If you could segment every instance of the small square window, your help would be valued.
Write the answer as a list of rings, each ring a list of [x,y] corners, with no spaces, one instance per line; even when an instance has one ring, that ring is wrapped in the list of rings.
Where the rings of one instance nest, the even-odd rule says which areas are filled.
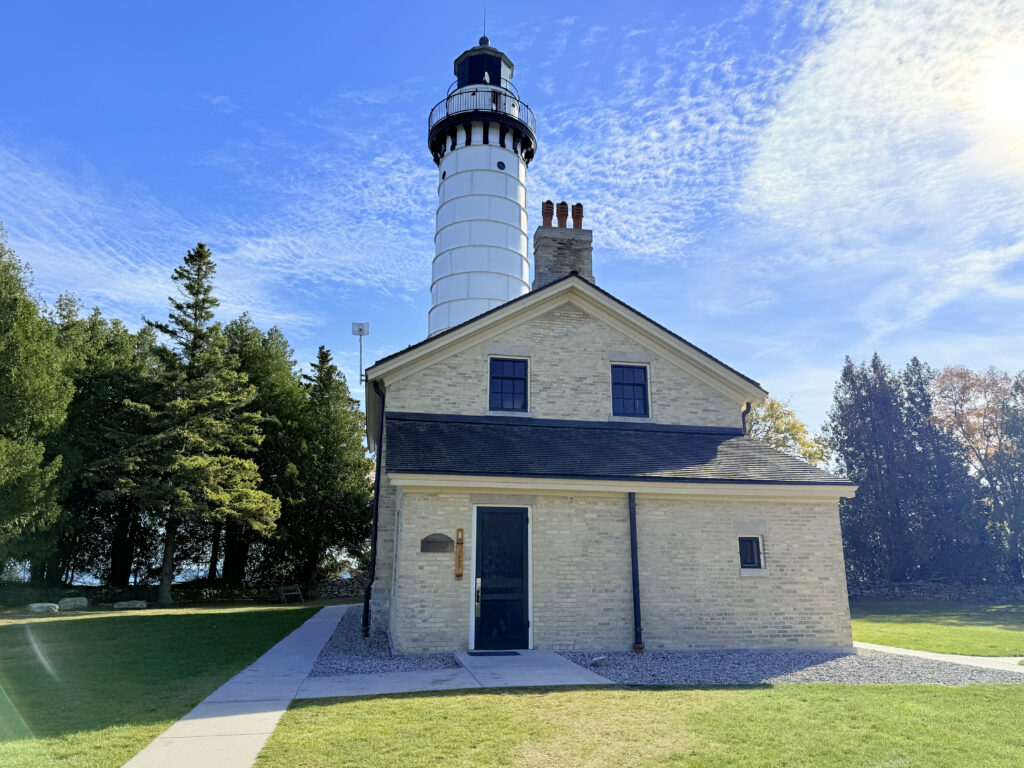
[[[490,369],[489,409],[493,411],[501,410],[512,411],[527,411],[527,360],[499,358],[490,358]]]
[[[763,569],[761,553],[760,537],[755,536],[753,537],[739,537],[740,567],[746,569]]]
[[[613,416],[645,417],[649,416],[647,378],[647,368],[642,366],[612,365],[612,394]]]

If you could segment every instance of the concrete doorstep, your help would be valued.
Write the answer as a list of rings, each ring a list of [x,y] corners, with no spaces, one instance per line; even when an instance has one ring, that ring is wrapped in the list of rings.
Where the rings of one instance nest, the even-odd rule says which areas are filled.
[[[279,642],[255,662],[223,685],[125,764],[125,768],[186,768],[190,766],[209,768],[248,768],[254,764],[259,753],[302,684],[348,606],[329,606],[324,608]]]
[[[402,693],[467,689],[611,684],[611,681],[556,654],[544,651],[524,650],[512,655],[471,655],[464,653],[455,654],[460,667],[440,670],[370,674],[342,675],[308,678],[299,689],[296,699],[363,696]]]

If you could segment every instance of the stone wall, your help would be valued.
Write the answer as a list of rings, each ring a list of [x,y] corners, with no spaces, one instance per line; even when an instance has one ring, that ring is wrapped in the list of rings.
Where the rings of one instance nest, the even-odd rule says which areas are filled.
[[[848,582],[848,588],[850,600],[945,600],[957,602],[980,603],[1024,603],[1024,592],[1012,585],[988,583],[970,584],[961,584],[944,580],[936,581],[919,581],[902,583],[876,582]]]
[[[33,602],[56,602],[65,597],[86,597],[92,605],[107,605],[122,601],[139,600],[156,603],[158,595],[158,585],[145,585],[122,587],[98,586],[40,587],[27,584],[0,584],[0,605],[10,606],[23,605]],[[214,602],[278,602],[277,588],[253,586],[237,587],[208,587],[193,583],[173,585],[172,596],[176,603],[183,604]]]
[[[387,410],[395,411],[474,415],[489,414],[489,357],[493,355],[529,358],[528,389],[528,415],[539,418],[599,421],[638,420],[612,416],[611,387],[611,364],[615,362],[647,364],[649,371],[650,421],[663,424],[740,427],[742,405],[587,312],[571,300],[541,315],[523,322],[469,348],[438,359],[434,363],[387,384]]]
[[[362,600],[365,594],[365,588],[367,581],[366,576],[359,573],[349,578],[338,578],[321,582],[311,590],[310,595],[311,599],[338,600]]]
[[[645,641],[648,648],[709,648],[847,646],[852,642],[836,502],[785,502],[758,500],[699,500],[695,498],[637,495],[640,586]],[[398,546],[398,569],[391,604],[391,639],[399,652],[451,651],[468,648],[472,587],[472,516],[475,503],[531,507],[532,589],[534,646],[543,649],[623,650],[632,646],[633,632],[627,494],[532,494],[524,483],[523,494],[472,494],[454,489],[439,492],[407,489],[402,493]],[[452,553],[420,553],[419,540],[433,532],[454,536],[457,527],[465,528],[465,577],[455,581]],[[756,573],[739,569],[738,535],[762,536],[765,569]]]

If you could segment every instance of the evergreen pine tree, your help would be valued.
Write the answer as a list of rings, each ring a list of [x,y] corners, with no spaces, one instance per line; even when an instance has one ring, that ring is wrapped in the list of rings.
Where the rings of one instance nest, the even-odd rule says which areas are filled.
[[[357,402],[351,397],[344,377],[333,363],[329,351],[321,345],[311,371],[304,378],[308,394],[303,415],[304,450],[299,460],[299,475],[303,496],[282,526],[281,537],[285,555],[284,562],[300,583],[310,586],[342,551],[357,558],[365,547],[371,518],[370,505],[372,493],[369,477],[373,464],[365,455],[363,419]]]
[[[177,536],[183,521],[208,524],[233,520],[261,531],[271,531],[280,510],[279,502],[260,488],[260,475],[252,456],[261,443],[260,416],[248,409],[257,392],[238,368],[237,360],[227,352],[227,342],[218,323],[212,322],[218,301],[213,295],[214,260],[208,248],[202,243],[188,253],[172,276],[179,289],[179,298],[170,297],[171,310],[167,323],[148,321],[149,326],[169,337],[173,348],[164,355],[162,399],[154,404],[138,404],[153,422],[153,433],[144,446],[145,481],[137,487],[138,497],[161,517],[164,531],[158,603],[172,605],[171,586],[174,577]]]
[[[303,449],[302,418],[306,394],[287,340],[279,329],[273,327],[264,335],[247,314],[229,323],[225,330],[230,350],[239,360],[241,369],[256,388],[257,394],[248,409],[262,414],[261,429],[264,439],[255,458],[259,468],[262,489],[280,501],[283,508],[278,523],[278,534],[286,527],[302,494],[296,462]],[[279,551],[276,537],[270,540],[256,536],[252,530],[236,523],[227,523],[224,533],[223,581],[230,586],[238,586],[247,576],[253,544],[257,543],[261,556],[256,564],[256,576],[268,579],[278,574],[273,562]]]
[[[87,318],[80,317],[80,302],[67,294],[58,300],[54,318],[67,374],[74,384],[74,393],[65,423],[49,442],[51,452],[60,453],[64,458],[57,484],[61,511],[56,522],[45,535],[47,581],[66,581],[72,573],[85,571],[98,575],[108,583],[124,587],[129,582],[137,550],[146,548],[153,536],[138,501],[130,491],[134,477],[133,460],[146,426],[138,413],[126,405],[127,400],[150,401],[156,373],[155,336],[148,327],[133,335],[118,319],[108,323],[96,309]]]

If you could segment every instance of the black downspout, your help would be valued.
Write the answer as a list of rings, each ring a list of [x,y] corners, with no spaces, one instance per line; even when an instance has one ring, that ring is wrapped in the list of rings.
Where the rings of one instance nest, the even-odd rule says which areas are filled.
[[[375,391],[380,399],[380,412],[378,426],[378,443],[375,466],[373,513],[370,560],[368,578],[364,594],[362,621],[362,637],[368,637],[370,626],[370,604],[372,585],[375,578],[375,573],[377,550],[377,538],[379,514],[380,483],[384,454],[385,398],[385,393],[380,387],[376,380],[373,385]]]
[[[636,512],[636,504],[635,493],[631,492],[628,495],[630,534],[632,577],[633,613],[634,621],[634,640],[633,649],[635,653],[643,653],[644,645],[642,633],[641,610],[639,587],[638,558]]]
[[[752,409],[752,402],[748,401],[745,406],[741,414],[742,418],[742,430],[744,435],[748,434],[747,433],[747,418],[750,413]]]

